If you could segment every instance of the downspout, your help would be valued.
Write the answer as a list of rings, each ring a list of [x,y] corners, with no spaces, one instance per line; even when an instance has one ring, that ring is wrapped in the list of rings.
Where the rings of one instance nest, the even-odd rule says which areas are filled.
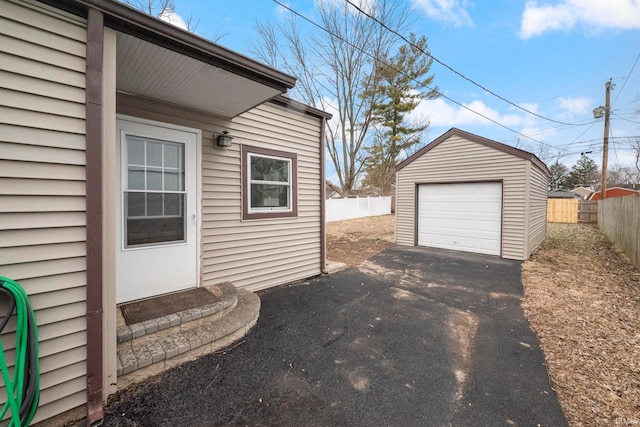
[[[103,417],[102,383],[103,379],[103,278],[102,189],[102,135],[103,93],[102,89],[104,22],[102,12],[89,7],[87,21],[86,66],[86,227],[87,299],[86,303],[87,329],[87,426],[101,425]]]
[[[325,224],[326,218],[325,207],[326,203],[326,193],[325,160],[325,137],[326,117],[321,117],[320,144],[320,178],[321,192],[320,190],[321,198],[321,222],[320,226],[321,238],[321,250],[320,254],[321,262],[321,273],[325,274],[327,273],[326,264],[326,228]]]

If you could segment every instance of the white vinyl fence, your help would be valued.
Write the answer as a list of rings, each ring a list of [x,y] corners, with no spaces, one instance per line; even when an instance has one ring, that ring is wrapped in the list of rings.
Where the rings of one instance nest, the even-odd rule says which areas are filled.
[[[391,214],[391,208],[392,196],[385,196],[383,197],[368,197],[337,199],[326,199],[326,222],[357,218],[371,216],[375,216]]]

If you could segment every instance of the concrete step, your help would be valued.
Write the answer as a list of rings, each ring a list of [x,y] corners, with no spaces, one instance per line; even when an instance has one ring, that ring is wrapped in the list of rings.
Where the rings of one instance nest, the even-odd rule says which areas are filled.
[[[223,316],[237,305],[237,288],[230,283],[224,283],[222,284],[210,286],[206,288],[220,299],[218,302],[191,309],[173,313],[169,315],[130,325],[122,325],[117,327],[117,342],[118,344],[181,325],[198,319],[212,316],[214,320]]]
[[[237,289],[237,301],[236,306],[222,317],[208,316],[182,323],[178,325],[144,335],[118,344],[117,351],[118,359],[117,363],[118,389],[124,389],[135,383],[146,379],[151,376],[199,357],[219,350],[242,338],[255,324],[259,316],[260,300],[258,296],[246,290]]]

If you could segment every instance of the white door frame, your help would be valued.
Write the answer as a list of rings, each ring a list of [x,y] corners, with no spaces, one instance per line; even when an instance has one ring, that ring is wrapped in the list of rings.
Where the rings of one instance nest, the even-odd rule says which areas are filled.
[[[187,166],[195,169],[195,211],[185,214],[185,221],[195,221],[195,231],[194,242],[196,249],[195,271],[196,278],[195,287],[200,286],[201,278],[201,223],[202,209],[201,204],[202,196],[202,169],[201,165],[202,153],[202,131],[198,129],[124,115],[117,114],[116,123],[126,122],[155,127],[160,133],[162,129],[191,133],[195,135],[196,142],[195,153],[195,163]],[[124,250],[123,221],[122,160],[121,148],[122,144],[120,133],[116,137],[116,149],[117,161],[116,176],[111,178],[116,180],[116,191],[114,203],[116,222],[116,269],[118,269],[118,254]],[[116,292],[116,303],[127,301],[122,299]],[[145,250],[145,248],[136,249],[132,248],[125,251]],[[147,135],[162,139],[161,135]],[[116,290],[119,285],[116,281]],[[115,275],[118,278],[118,270]],[[174,246],[182,245],[179,243]],[[165,246],[173,246],[169,244]]]

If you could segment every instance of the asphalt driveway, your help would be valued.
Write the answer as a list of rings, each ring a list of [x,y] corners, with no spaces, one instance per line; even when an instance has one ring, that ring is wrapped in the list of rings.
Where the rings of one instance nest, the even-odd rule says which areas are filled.
[[[277,288],[261,292],[262,307],[259,322],[241,343],[220,354],[209,355],[165,373],[151,381],[123,392],[108,406],[104,425],[171,426],[219,425],[290,426],[566,426],[555,392],[550,388],[540,344],[519,306],[522,293],[520,263],[487,256],[432,249],[392,247],[359,267],[291,286]]]

